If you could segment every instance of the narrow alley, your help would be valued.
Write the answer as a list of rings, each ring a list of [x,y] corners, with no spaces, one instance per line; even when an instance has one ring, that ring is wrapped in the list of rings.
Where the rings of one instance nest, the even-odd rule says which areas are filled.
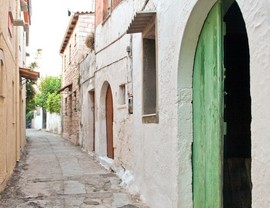
[[[5,191],[0,195],[0,207],[3,208],[68,208],[89,208],[93,207],[98,208],[146,208],[137,197],[131,195],[120,186],[121,181],[115,174],[111,173],[97,163],[93,157],[81,150],[79,146],[74,146],[57,135],[42,131],[32,130],[27,130],[27,135],[28,141],[24,157],[19,163],[15,169],[13,177],[10,181]]]

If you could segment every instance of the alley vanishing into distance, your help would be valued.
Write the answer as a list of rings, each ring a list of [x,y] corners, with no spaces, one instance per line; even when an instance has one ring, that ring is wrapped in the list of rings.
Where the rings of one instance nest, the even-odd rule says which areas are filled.
[[[27,136],[28,140],[24,157],[18,164],[13,176],[6,189],[1,195],[0,204],[0,208],[89,208],[93,207],[98,208],[146,208],[136,196],[132,196],[120,186],[121,180],[115,174],[108,171],[99,164],[93,157],[81,150],[79,146],[74,146],[60,136],[42,131],[32,130],[27,130]]]

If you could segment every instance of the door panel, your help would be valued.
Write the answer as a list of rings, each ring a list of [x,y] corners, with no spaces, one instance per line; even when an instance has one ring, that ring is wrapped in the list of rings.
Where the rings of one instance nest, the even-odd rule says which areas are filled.
[[[195,58],[193,80],[193,129],[194,133],[193,150],[193,192],[194,208],[215,208],[222,207],[222,178],[223,130],[223,73],[222,60],[223,56],[222,35],[222,16],[221,3],[217,2],[210,12],[205,22],[199,38]]]
[[[114,159],[113,139],[113,103],[112,94],[110,86],[109,86],[107,90],[106,97],[106,124],[107,142],[107,156],[110,158]]]

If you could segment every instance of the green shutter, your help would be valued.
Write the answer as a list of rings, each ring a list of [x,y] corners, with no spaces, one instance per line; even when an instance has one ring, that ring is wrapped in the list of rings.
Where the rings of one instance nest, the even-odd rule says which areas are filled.
[[[222,171],[223,161],[222,157],[223,151],[223,69],[223,50],[222,17],[222,12],[221,3],[217,2],[211,10],[205,22],[199,38],[195,58],[193,80],[193,129],[194,133],[193,150],[193,194],[194,208],[218,208],[222,207]]]

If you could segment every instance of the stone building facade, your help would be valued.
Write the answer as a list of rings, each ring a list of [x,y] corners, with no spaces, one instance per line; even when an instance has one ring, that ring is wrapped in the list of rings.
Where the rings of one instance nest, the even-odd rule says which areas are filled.
[[[61,111],[62,121],[62,131],[63,137],[69,140],[75,144],[79,144],[79,127],[80,123],[79,119],[80,103],[79,97],[80,90],[79,63],[84,59],[86,54],[89,49],[85,46],[85,40],[88,34],[92,31],[94,19],[94,13],[90,12],[78,12],[72,15],[72,16],[60,49],[60,53],[62,56],[62,87],[59,92],[62,92],[62,107]]]
[[[106,163],[120,175],[130,190],[140,194],[143,200],[151,207],[159,208],[194,207],[238,207],[234,203],[239,203],[235,198],[239,198],[249,207],[268,207],[270,203],[268,191],[270,170],[268,150],[270,145],[268,140],[270,132],[268,127],[270,111],[268,107],[270,90],[269,79],[270,52],[269,47],[270,36],[269,23],[269,4],[267,0],[254,1],[212,0],[173,1],[137,0],[105,0],[96,2],[95,54],[90,55],[87,60],[92,75],[84,102],[89,104],[84,113],[86,119],[82,120],[82,126],[90,126],[88,136],[82,138],[101,161]],[[242,183],[243,191],[231,186],[230,177]],[[235,172],[240,173],[240,179],[236,177]]]
[[[39,74],[26,68],[26,47],[29,41],[29,27],[31,23],[31,1],[21,1],[1,0],[0,15],[0,192],[4,189],[6,184],[12,173],[17,161],[20,159],[21,153],[24,149],[26,141],[25,136],[25,106],[26,102],[25,97],[25,78],[35,80],[38,78]]]
[[[95,118],[95,90],[94,86],[95,82],[95,53],[93,49],[87,54],[85,59],[80,63],[80,105],[80,144],[82,148],[88,151],[95,151],[95,123],[96,125]],[[93,32],[94,30],[94,24],[93,26]]]

